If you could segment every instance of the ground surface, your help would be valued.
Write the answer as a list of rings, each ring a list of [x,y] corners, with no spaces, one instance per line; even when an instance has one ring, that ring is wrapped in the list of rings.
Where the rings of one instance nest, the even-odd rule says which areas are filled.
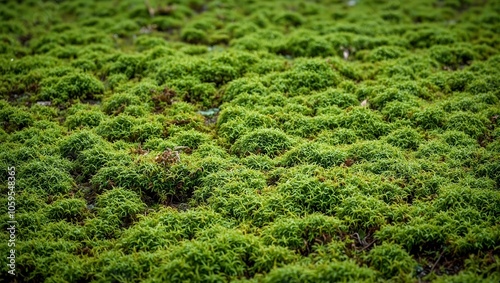
[[[396,282],[499,282],[500,278],[500,36],[500,1],[460,0],[390,1],[377,0],[341,1],[154,1],[2,1],[0,8],[0,100],[1,230],[9,228],[8,201],[15,201],[15,277],[8,274],[9,232],[0,234],[1,281],[36,282],[226,282],[369,282],[390,280]],[[15,174],[15,184],[8,185],[9,174]]]

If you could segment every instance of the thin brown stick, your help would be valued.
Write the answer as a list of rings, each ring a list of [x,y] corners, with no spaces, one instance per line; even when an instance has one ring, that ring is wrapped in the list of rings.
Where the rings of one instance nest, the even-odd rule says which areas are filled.
[[[438,258],[434,264],[433,265],[429,273],[432,273],[434,269],[437,265],[441,258],[444,253],[444,249],[440,254]]]
[[[362,248],[361,251],[362,251],[368,248],[377,241],[375,240],[371,241],[370,243],[366,243],[368,244]]]
[[[149,1],[150,0],[144,0],[144,2],[146,6],[151,17],[154,17],[155,13],[155,10],[151,5]]]

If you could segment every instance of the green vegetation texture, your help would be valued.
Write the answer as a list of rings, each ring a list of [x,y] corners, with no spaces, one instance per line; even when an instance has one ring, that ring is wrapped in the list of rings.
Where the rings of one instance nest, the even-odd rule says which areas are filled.
[[[277,1],[255,0],[195,0],[51,1],[2,1],[0,8],[0,152],[1,178],[0,229],[1,281],[40,282],[500,282],[500,0],[355,0]],[[8,166],[16,167],[16,277],[8,274],[8,171]]]

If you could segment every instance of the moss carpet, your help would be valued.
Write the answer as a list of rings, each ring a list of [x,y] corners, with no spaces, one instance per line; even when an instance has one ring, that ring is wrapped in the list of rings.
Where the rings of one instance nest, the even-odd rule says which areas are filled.
[[[34,1],[2,1],[0,8],[0,166],[0,227],[1,282],[470,282],[500,282],[500,0],[319,0],[315,1],[213,0]]]

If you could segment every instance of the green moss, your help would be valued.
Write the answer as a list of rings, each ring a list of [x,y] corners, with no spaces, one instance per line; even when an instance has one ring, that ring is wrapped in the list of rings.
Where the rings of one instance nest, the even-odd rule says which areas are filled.
[[[415,271],[417,263],[411,257],[403,248],[398,245],[393,244],[383,243],[383,244],[375,247],[370,251],[368,259],[371,264],[378,270],[382,273],[385,278],[391,278],[397,276],[404,277],[405,274],[411,274]]]
[[[179,132],[173,135],[170,141],[179,146],[185,146],[189,148],[191,150],[196,149],[201,145],[204,143],[208,142],[210,140],[210,136],[206,134],[193,130],[189,130],[187,131]]]
[[[349,261],[344,261],[342,262],[334,262],[313,266],[290,265],[273,270],[265,277],[264,282],[325,282],[346,281],[369,282],[375,278],[375,275],[373,271],[367,268],[360,267],[353,262]]]
[[[455,34],[443,29],[430,28],[428,27],[419,30],[413,31],[408,31],[405,35],[406,38],[413,47],[420,48],[428,48],[434,45],[449,45],[455,43],[457,39]]]
[[[230,101],[234,99],[238,96],[244,94],[256,95],[260,95],[267,94],[267,90],[265,86],[259,80],[246,78],[241,78],[233,81],[228,84],[224,94],[224,101]]]
[[[100,254],[98,258],[91,262],[91,265],[95,266],[97,270],[93,272],[92,277],[97,281],[107,280],[109,278],[113,278],[112,281],[116,282],[125,281],[129,278],[135,278],[144,277],[148,274],[148,270],[153,266],[159,262],[159,260],[147,256],[147,254],[141,253],[125,254],[119,251],[111,250]]]
[[[499,277],[497,275],[493,275],[486,278],[482,275],[476,274],[472,272],[468,271],[463,271],[458,274],[454,275],[446,275],[442,277],[436,279],[436,282],[473,282],[477,281],[492,282],[497,281],[495,280]]]
[[[122,250],[130,252],[145,251],[154,251],[165,247],[172,241],[169,241],[170,235],[163,226],[159,225],[155,227],[144,227],[136,225],[126,230],[125,230],[118,241],[118,245]]]
[[[216,97],[217,92],[215,87],[213,83],[206,83],[201,81],[195,77],[185,77],[181,79],[171,80],[168,85],[175,91],[175,94],[179,96],[184,101],[192,103],[196,103],[201,102],[202,106],[208,107],[212,106]]]
[[[312,249],[314,245],[326,244],[346,229],[339,220],[331,217],[327,217],[320,214],[313,214],[303,218],[297,219],[278,219],[270,226],[263,231],[263,238],[266,243],[287,247],[298,251],[302,253],[309,253]]]
[[[473,73],[466,71],[461,71],[459,72],[455,72],[449,75],[449,76],[446,82],[449,87],[452,91],[464,91],[467,87],[468,83],[473,80],[474,80],[474,76]]]
[[[385,60],[396,59],[402,57],[404,53],[404,49],[399,47],[383,46],[382,47],[378,47],[372,50],[369,57],[369,60],[376,62],[377,61],[381,61]]]
[[[275,49],[278,54],[289,55],[295,57],[306,57],[327,56],[331,55],[335,52],[333,50],[325,39],[321,37],[311,33],[310,31],[304,31],[298,30],[288,36],[287,40],[282,43],[283,44]]]
[[[80,153],[82,151],[104,143],[104,142],[99,136],[94,133],[90,131],[84,131],[86,130],[72,134],[60,142],[60,150],[62,155],[70,159],[76,159]]]
[[[264,115],[254,111],[249,111],[239,107],[229,107],[221,111],[217,121],[218,133],[221,137],[226,138],[230,142],[235,142],[237,139],[250,131],[262,128],[269,128],[275,125],[275,123],[269,115]]]
[[[259,37],[254,34],[250,34],[239,38],[232,39],[230,42],[230,46],[236,49],[248,51],[256,51],[266,49],[266,46],[262,44]]]
[[[459,112],[455,114],[451,115],[447,124],[447,129],[451,129],[461,131],[469,135],[474,138],[477,138],[484,134],[486,130],[485,123],[479,118],[473,115],[471,115],[465,112]]]
[[[108,76],[106,83],[106,87],[111,88],[109,89],[114,89],[119,86],[119,85],[127,82],[128,80],[125,74],[117,73],[119,74],[113,74]]]
[[[22,143],[26,146],[38,147],[56,143],[64,134],[64,130],[59,126],[55,123],[44,120],[34,122],[33,126],[13,133],[11,134],[9,139],[11,142],[15,142]]]
[[[458,254],[464,254],[478,251],[482,249],[486,249],[493,248],[497,244],[499,240],[499,236],[497,230],[495,226],[491,227],[472,226],[471,228],[467,229],[467,233],[462,237],[456,237],[453,244],[454,252]]]
[[[278,192],[287,195],[292,202],[303,210],[310,212],[320,212],[328,215],[333,213],[335,206],[340,203],[340,196],[338,193],[338,188],[329,184],[326,184],[314,177],[305,176],[301,174],[292,178],[287,182],[279,183],[277,187]]]
[[[444,66],[455,69],[463,65],[467,65],[477,56],[474,51],[466,46],[458,46],[450,47],[437,45],[430,48],[429,50],[431,57],[440,63]]]
[[[376,234],[376,237],[381,240],[385,240],[392,241],[402,246],[409,251],[416,252],[436,246],[443,245],[445,242],[445,230],[441,227],[437,225],[429,223],[425,223],[423,219],[419,218],[403,226],[401,225],[387,225]],[[411,239],[408,235],[412,235]]]
[[[250,155],[245,158],[242,161],[243,164],[248,167],[255,170],[267,171],[273,168],[274,167],[274,163],[272,159],[268,156],[264,155]]]
[[[394,88],[390,88],[385,90],[378,94],[372,99],[369,100],[371,106],[378,109],[382,109],[387,104],[391,102],[397,101],[402,102],[406,102],[410,104],[416,104],[414,101],[415,99],[411,93],[416,91],[408,91],[404,90],[404,86],[399,88],[403,88],[403,90]]]
[[[357,107],[341,116],[338,122],[340,126],[357,131],[357,135],[365,139],[374,139],[387,134],[390,128],[388,124],[383,121],[381,115],[366,108],[361,108]]]
[[[318,135],[316,141],[321,142],[331,145],[335,145],[350,144],[357,142],[359,138],[358,137],[355,130],[342,128],[339,128],[332,131],[327,130],[323,131],[319,134]]]
[[[165,132],[164,127],[160,121],[152,120],[146,118],[136,119],[134,127],[131,130],[131,134],[127,139],[134,141],[143,142],[150,138],[158,138],[163,136]]]
[[[96,207],[99,217],[100,217],[111,222],[118,220],[122,220],[123,221],[134,216],[136,214],[140,212],[144,209],[144,205],[141,200],[138,194],[132,191],[120,188],[115,188],[100,195],[96,202]]]
[[[283,132],[272,129],[260,129],[248,133],[240,137],[234,144],[231,148],[231,151],[237,154],[241,155],[245,155],[250,153],[259,154],[263,154],[273,156],[282,152],[288,149],[292,144],[292,142],[288,136]]]
[[[120,248],[126,250],[155,250],[168,244],[172,244],[182,239],[193,239],[198,233],[215,225],[220,224],[228,225],[221,216],[209,210],[191,210],[184,212],[179,212],[173,209],[167,209],[146,217],[142,218],[140,222],[124,233],[119,241]]]
[[[127,166],[129,164],[112,163],[107,166],[99,168],[101,169],[96,168],[93,170],[97,170],[97,173],[92,177],[91,182],[92,185],[100,189],[109,189],[115,186],[129,188],[140,188],[140,182],[144,180],[140,174],[136,172],[136,168]]]
[[[98,134],[110,141],[114,141],[120,139],[132,139],[132,130],[135,125],[136,121],[132,116],[122,114],[101,123],[99,125],[96,129],[97,134]]]
[[[348,153],[350,157],[356,160],[365,161],[377,161],[382,159],[399,158],[402,156],[401,151],[394,147],[390,145],[380,141],[367,141],[363,142],[354,144],[348,149]]]
[[[383,109],[382,110],[383,116],[384,114],[385,119],[391,122],[395,122],[399,120],[407,120],[411,118],[412,118],[413,114],[419,110],[410,103],[397,101],[393,101],[388,103],[387,103]]]
[[[422,141],[422,137],[420,133],[414,129],[408,128],[402,128],[393,132],[387,136],[387,142],[392,145],[398,147],[405,149],[413,149],[413,150],[417,149]]]
[[[351,229],[355,230],[362,229],[369,229],[373,227],[379,227],[386,223],[386,219],[385,214],[389,207],[383,202],[373,197],[362,195],[353,195],[343,199],[339,206],[336,209],[338,217],[345,220]]]
[[[450,130],[452,131],[447,131],[443,134],[443,138],[445,142],[451,146],[474,146],[477,142],[469,136],[463,132],[458,131],[454,130]]]
[[[464,187],[447,186],[449,187],[443,188],[443,189],[438,200],[436,200],[435,205],[438,209],[441,208],[448,207],[449,209],[454,208],[465,208],[470,207],[475,209],[481,212],[492,215],[496,215],[499,211],[497,205],[500,200],[500,195],[493,191],[489,190],[481,190],[476,193],[472,195],[466,193],[471,191],[474,189]]]
[[[70,165],[64,160],[57,158],[41,157],[27,163],[20,168],[20,175],[24,177],[20,181],[20,185],[28,191],[33,191],[41,195],[52,195],[68,193],[74,186],[74,181],[69,173]]]
[[[85,73],[74,73],[67,74],[59,78],[50,78],[44,79],[41,83],[42,86],[41,90],[40,99],[45,100],[51,100],[57,103],[62,103],[70,99],[78,99],[82,100],[87,99],[92,99],[104,92],[104,87],[102,83],[93,76]]]
[[[33,118],[31,114],[26,112],[21,109],[15,108],[6,103],[7,102],[2,101],[0,111],[0,120],[3,128],[6,132],[10,132],[20,130],[33,124]]]
[[[266,182],[264,176],[261,172],[240,167],[227,171],[228,170],[214,172],[202,178],[202,186],[194,192],[195,200],[204,201],[215,195],[219,195],[223,196],[230,192],[240,193],[247,191],[254,191],[265,188]]]
[[[86,234],[90,239],[97,240],[102,240],[113,239],[119,236],[121,223],[115,218],[108,220],[100,218],[91,218],[85,220],[85,224],[83,228]]]
[[[181,33],[181,37],[185,42],[197,44],[202,44],[206,43],[208,39],[207,38],[205,31],[195,28],[184,28]]]
[[[109,75],[115,75],[120,74],[124,75],[128,79],[141,75],[141,67],[142,67],[140,63],[143,58],[140,56],[136,56],[121,54],[110,57],[108,60],[111,61],[103,67],[105,73]]]
[[[11,167],[15,167],[16,279],[21,282],[375,282],[380,281],[499,282],[496,255],[499,245],[500,123],[498,1],[443,0],[409,1],[364,0],[360,1],[169,1],[30,1],[8,1],[0,6],[0,152],[1,178],[12,181]],[[12,194],[1,197],[3,228],[8,228],[8,207]],[[0,250],[7,255],[10,249],[5,233]],[[1,192],[10,192],[7,182],[0,184]],[[10,267],[4,264],[0,271],[7,273]]]
[[[75,170],[79,173],[81,177],[85,178],[89,178],[98,172],[102,168],[107,165],[113,165],[120,164],[127,165],[132,162],[132,157],[127,154],[123,152],[118,152],[112,151],[112,149],[104,144],[97,146],[81,151],[80,153],[75,161]]]
[[[330,87],[334,87],[341,82],[337,73],[335,73],[327,62],[317,59],[312,59],[308,60],[302,59],[297,59],[291,70],[285,71],[278,75],[273,74],[266,76],[266,84],[271,86],[270,90],[288,93],[291,95],[304,94],[313,91],[322,90]]]
[[[124,93],[126,94],[116,94],[112,96],[107,100],[104,103],[102,107],[103,111],[108,115],[113,114],[118,114],[121,112],[123,112],[126,107],[130,105],[136,105],[140,103],[140,102],[139,98],[131,94],[130,94]]]
[[[316,143],[305,143],[301,145],[294,148],[283,155],[280,163],[286,166],[294,166],[300,164],[315,164],[327,168],[340,165],[346,160],[347,154],[343,151],[330,146],[325,145]]]
[[[350,106],[355,106],[359,104],[358,100],[354,95],[347,93],[341,91],[336,89],[327,89],[329,90],[319,93],[312,97],[316,109],[318,108],[330,106],[334,105],[344,109]]]
[[[55,202],[50,205],[47,212],[49,217],[56,220],[77,220],[83,216],[86,209],[86,202],[81,199],[63,199]]]
[[[416,125],[425,129],[429,130],[431,129],[442,128],[446,122],[446,115],[444,111],[438,107],[429,107],[417,112],[413,116],[413,120],[415,121]]]
[[[434,140],[426,143],[421,144],[417,152],[417,157],[420,158],[429,158],[438,160],[439,158],[443,158],[450,152],[451,148],[445,143],[441,141],[439,141]]]

